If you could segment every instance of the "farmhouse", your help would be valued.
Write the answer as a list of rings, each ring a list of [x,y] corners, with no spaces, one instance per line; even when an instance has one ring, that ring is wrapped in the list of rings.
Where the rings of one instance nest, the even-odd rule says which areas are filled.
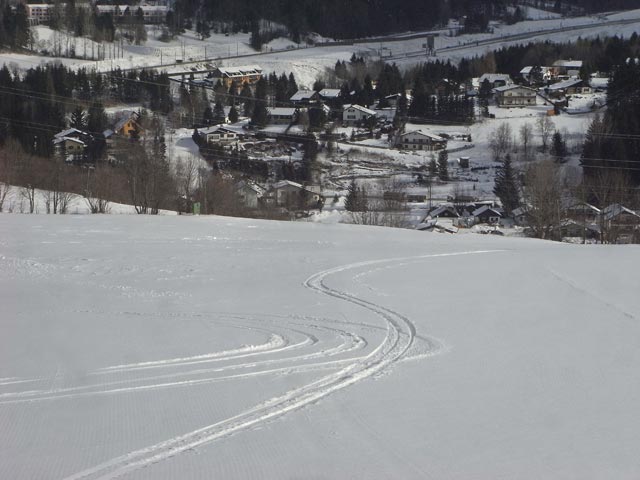
[[[537,94],[536,90],[525,86],[513,85],[502,86],[494,89],[496,97],[497,104],[501,107],[511,108],[514,107],[535,106],[537,103]]]
[[[551,66],[552,75],[554,78],[563,77],[575,77],[579,76],[583,63],[581,60],[558,60]]]
[[[371,117],[376,117],[376,112],[367,108],[355,104],[353,105],[345,105],[343,108],[343,123],[347,125],[355,125]]]
[[[408,150],[425,150],[430,151],[446,149],[447,145],[447,140],[437,135],[432,134],[419,131],[414,131],[401,134],[397,144],[400,148]]]
[[[251,181],[242,180],[235,185],[237,195],[239,199],[247,208],[254,209],[258,208],[266,191],[263,187]]]
[[[502,217],[502,213],[497,209],[491,207],[486,205],[479,208],[472,212],[473,217],[477,223],[483,223],[487,224],[494,225],[498,223]]]

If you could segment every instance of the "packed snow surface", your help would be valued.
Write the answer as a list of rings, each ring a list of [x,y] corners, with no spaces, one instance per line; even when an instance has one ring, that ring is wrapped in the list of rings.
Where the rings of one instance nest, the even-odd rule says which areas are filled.
[[[475,478],[634,479],[640,470],[640,380],[636,372],[640,357],[639,247],[580,246],[478,235],[452,236],[381,228],[182,216],[170,217],[0,214],[0,479],[342,478],[465,479]]]

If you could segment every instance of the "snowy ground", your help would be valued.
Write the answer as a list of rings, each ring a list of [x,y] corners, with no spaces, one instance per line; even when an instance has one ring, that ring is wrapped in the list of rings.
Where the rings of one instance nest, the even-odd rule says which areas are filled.
[[[348,60],[354,53],[378,58],[382,51],[386,61],[398,63],[403,68],[426,60],[423,47],[425,37],[411,38],[409,34],[391,35],[388,41],[363,42],[351,45],[331,46],[321,45],[310,48],[305,44],[298,45],[286,39],[276,39],[264,46],[262,52],[257,53],[249,46],[249,34],[215,34],[203,41],[193,32],[188,32],[169,42],[160,42],[160,31],[154,27],[148,27],[148,41],[142,46],[124,45],[122,49],[106,48],[106,60],[98,62],[85,59],[97,52],[97,46],[84,39],[69,39],[41,26],[36,28],[38,50],[47,49],[54,52],[53,45],[58,44],[64,49],[75,43],[76,59],[58,59],[66,64],[106,70],[119,66],[123,68],[162,66],[169,71],[182,71],[186,66],[175,62],[204,61],[219,63],[228,66],[259,64],[268,72],[293,72],[299,85],[309,87],[326,68],[332,68],[338,60]],[[532,19],[512,25],[495,25],[493,34],[450,36],[448,30],[442,30],[435,41],[438,58],[457,61],[465,57],[473,57],[505,46],[532,41],[547,41],[566,42],[596,36],[629,36],[640,30],[640,10],[636,10],[604,16],[560,18],[550,13],[529,9],[529,15]],[[0,64],[6,63],[16,68],[30,68],[53,58],[7,53],[0,55]]]
[[[640,308],[636,270],[640,254],[638,247],[581,246],[474,235],[453,236],[377,228],[198,217],[64,216],[0,215],[0,300],[2,304],[0,348],[0,478],[94,479],[99,478],[409,478],[633,479],[640,469],[640,382],[637,376]]]

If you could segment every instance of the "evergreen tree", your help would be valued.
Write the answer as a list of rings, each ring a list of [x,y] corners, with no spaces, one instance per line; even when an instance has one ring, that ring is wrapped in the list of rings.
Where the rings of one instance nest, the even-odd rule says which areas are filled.
[[[225,123],[226,117],[222,103],[218,100],[215,105],[213,112],[213,119],[214,123],[219,124]]]
[[[73,111],[71,115],[70,126],[71,128],[75,128],[82,131],[87,127],[87,123],[85,113],[82,108],[78,106]]]
[[[448,166],[448,154],[445,148],[439,152],[438,157],[438,175],[441,180],[446,181],[449,179]]]
[[[368,202],[366,196],[366,191],[362,188],[358,188],[353,178],[348,188],[347,195],[345,199],[345,210],[352,212],[364,212],[368,210]]]
[[[552,137],[551,155],[555,157],[557,161],[564,160],[568,153],[566,143],[561,133],[557,129]]]
[[[510,156],[508,154],[502,162],[502,166],[497,169],[495,180],[495,185],[493,191],[495,195],[499,198],[507,214],[509,214],[514,210],[520,206],[520,197],[516,174],[513,168]]]
[[[107,127],[108,123],[107,117],[103,105],[99,102],[93,102],[89,108],[87,118],[87,130],[91,133],[100,133],[104,131]]]
[[[233,105],[230,110],[229,112],[228,119],[229,117],[229,122],[233,124],[234,123],[238,122],[239,116],[238,112],[236,109],[235,105]]]

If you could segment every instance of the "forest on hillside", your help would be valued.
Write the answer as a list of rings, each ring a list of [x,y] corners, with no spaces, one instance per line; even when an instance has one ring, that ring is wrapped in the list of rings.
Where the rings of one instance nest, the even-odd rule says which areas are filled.
[[[551,8],[561,13],[576,7],[587,13],[591,13],[623,9],[640,8],[640,0],[583,0],[531,1],[523,2],[503,0],[349,0],[347,9],[344,0],[266,0],[258,2],[251,0],[235,0],[231,2],[223,0],[177,0],[175,6],[176,16],[183,20],[197,19],[212,22],[229,22],[234,30],[255,31],[262,19],[278,23],[286,27],[294,38],[308,32],[316,32],[322,35],[338,39],[372,36],[388,33],[429,28],[446,24],[449,19],[466,17],[466,25],[470,31],[483,29],[491,19],[515,19],[512,7],[522,4]]]

